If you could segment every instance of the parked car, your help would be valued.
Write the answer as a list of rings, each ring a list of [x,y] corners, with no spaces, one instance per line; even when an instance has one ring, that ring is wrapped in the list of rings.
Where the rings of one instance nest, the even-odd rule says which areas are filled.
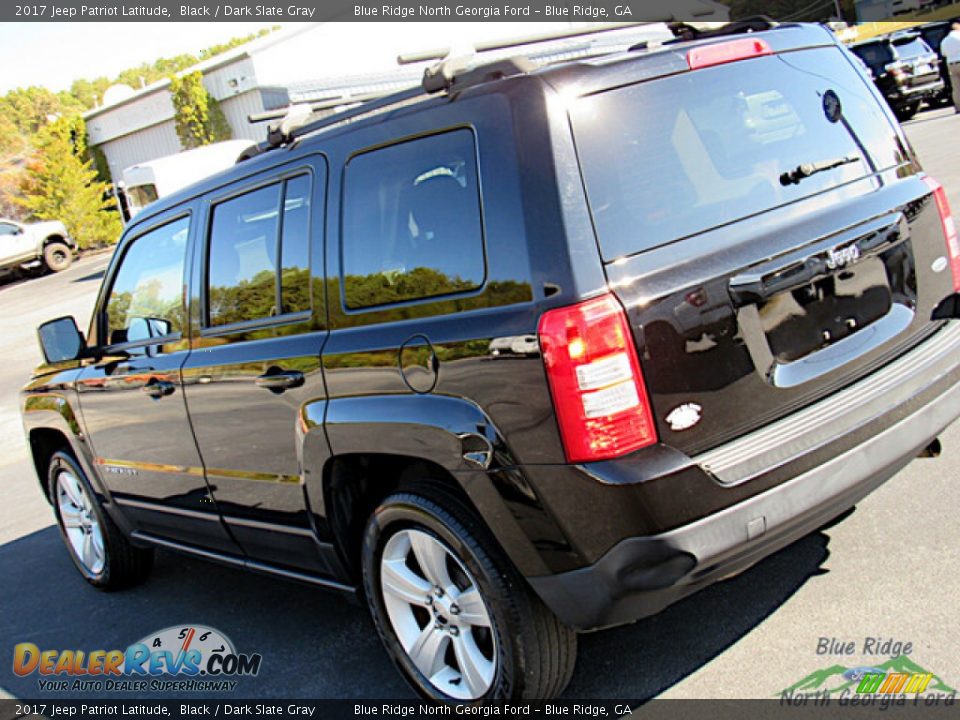
[[[125,222],[129,220],[149,204],[165,196],[234,165],[239,157],[255,143],[247,140],[228,140],[139,163],[123,170],[121,186],[123,197],[121,204]]]
[[[944,82],[940,75],[938,55],[923,41],[919,33],[912,31],[901,31],[850,45],[850,50],[860,57],[871,69],[876,85],[901,121],[913,117],[923,102],[935,102],[944,89]]]
[[[927,23],[916,28],[924,41],[937,55],[939,59],[938,65],[941,78],[944,82],[944,87],[934,99],[935,103],[944,106],[953,105],[952,92],[952,83],[946,60],[940,50],[941,43],[951,30],[952,21],[943,21]]]
[[[920,166],[884,99],[825,28],[792,24],[745,36],[706,37],[541,68],[519,58],[471,67],[443,61],[417,87],[279,133],[232,169],[149,205],[128,226],[109,264],[85,338],[70,317],[40,327],[45,361],[23,390],[23,418],[37,473],[76,568],[92,586],[113,590],[146,580],[156,547],[360,596],[397,668],[419,693],[434,699],[547,698],[561,693],[574,668],[578,632],[632,623],[743,569],[838,517],[925,450],[960,411],[960,290],[960,249],[944,191]],[[508,347],[510,361],[490,361]]]
[[[77,248],[75,241],[71,239],[63,223],[56,221],[50,221],[31,223],[22,223],[8,219],[0,218],[0,273],[8,273],[14,271],[44,269],[54,272],[60,272],[71,265],[74,253]]]

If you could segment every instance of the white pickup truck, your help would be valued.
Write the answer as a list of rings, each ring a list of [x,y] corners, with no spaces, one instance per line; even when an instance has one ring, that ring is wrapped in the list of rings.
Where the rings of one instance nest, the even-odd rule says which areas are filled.
[[[0,217],[0,273],[7,273],[20,269],[28,270],[45,269],[54,272],[60,272],[71,265],[76,247],[75,241],[71,239],[63,223],[56,221],[50,221],[26,224],[6,219]]]

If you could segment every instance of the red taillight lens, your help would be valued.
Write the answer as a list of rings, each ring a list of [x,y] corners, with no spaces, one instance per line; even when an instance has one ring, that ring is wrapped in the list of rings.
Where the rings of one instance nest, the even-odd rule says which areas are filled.
[[[625,312],[616,299],[610,294],[572,306],[549,311],[541,317],[538,330],[542,352],[567,459],[571,462],[585,462],[617,457],[655,443],[658,439],[636,351]]]
[[[750,58],[774,54],[768,43],[762,39],[740,39],[732,41],[698,47],[688,50],[687,57],[688,66],[691,70],[713,66]]]
[[[944,188],[934,179],[926,175],[923,179],[932,192],[938,209],[946,242],[955,292],[960,292],[960,242],[958,238],[956,226]]]

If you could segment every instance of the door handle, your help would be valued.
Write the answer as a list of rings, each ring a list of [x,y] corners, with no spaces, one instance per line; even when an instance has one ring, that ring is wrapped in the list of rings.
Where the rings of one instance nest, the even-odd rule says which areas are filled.
[[[267,389],[276,393],[283,392],[284,390],[301,386],[304,382],[304,376],[302,372],[296,371],[276,371],[267,373],[257,377],[255,381],[256,385]]]
[[[152,379],[149,382],[141,387],[141,392],[154,399],[159,399],[173,394],[176,388],[175,384],[167,381]]]

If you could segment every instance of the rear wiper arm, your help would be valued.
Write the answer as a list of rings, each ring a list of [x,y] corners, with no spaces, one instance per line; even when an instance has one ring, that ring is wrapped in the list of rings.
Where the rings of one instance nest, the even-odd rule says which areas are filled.
[[[812,163],[807,163],[799,165],[792,170],[781,174],[780,179],[780,183],[784,186],[797,184],[804,179],[818,173],[856,162],[861,160],[859,155],[848,156]]]

